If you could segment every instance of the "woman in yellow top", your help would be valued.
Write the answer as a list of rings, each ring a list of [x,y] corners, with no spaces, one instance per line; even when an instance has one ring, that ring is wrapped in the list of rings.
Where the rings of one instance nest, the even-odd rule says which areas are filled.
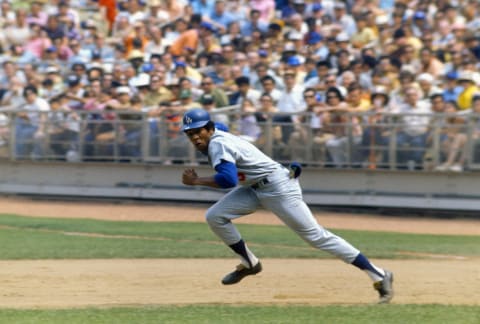
[[[473,76],[472,72],[465,72],[461,73],[458,79],[459,84],[463,87],[463,91],[459,95],[457,101],[458,106],[460,110],[466,110],[472,108],[472,101],[474,94],[480,92],[480,89],[476,85]]]

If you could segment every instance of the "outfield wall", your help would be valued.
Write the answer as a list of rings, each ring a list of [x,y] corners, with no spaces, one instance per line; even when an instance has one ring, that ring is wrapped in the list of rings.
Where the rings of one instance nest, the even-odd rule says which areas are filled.
[[[215,201],[225,193],[221,190],[184,186],[181,182],[181,174],[185,166],[179,165],[104,163],[24,162],[0,161],[0,194],[18,194],[139,199],[158,200],[175,200],[203,202]],[[476,211],[480,209],[480,173],[466,171],[461,173],[413,171],[390,171],[350,169],[322,169],[305,167],[301,179],[306,203],[318,206],[339,206],[392,207]],[[207,175],[212,172],[208,166],[196,166],[200,175]]]

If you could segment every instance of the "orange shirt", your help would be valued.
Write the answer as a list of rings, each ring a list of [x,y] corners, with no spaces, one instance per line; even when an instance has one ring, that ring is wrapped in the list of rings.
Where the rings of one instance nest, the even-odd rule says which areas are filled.
[[[124,43],[126,51],[125,57],[129,57],[128,56],[133,49],[133,40],[135,39],[135,35],[133,34],[131,34],[124,39]],[[142,46],[141,50],[143,51],[145,46],[149,40],[148,39],[145,35],[142,39]]]
[[[184,54],[185,48],[190,48],[196,51],[198,44],[199,39],[197,30],[193,29],[191,29],[184,32],[171,44],[170,49],[170,53],[174,56],[179,56]]]
[[[116,14],[116,1],[114,0],[99,0],[99,5],[105,7],[106,7],[106,17],[109,23],[110,28],[113,24],[115,20]]]

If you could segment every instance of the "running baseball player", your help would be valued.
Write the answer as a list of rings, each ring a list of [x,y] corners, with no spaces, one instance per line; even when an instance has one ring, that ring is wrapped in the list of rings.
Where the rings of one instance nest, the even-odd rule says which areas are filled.
[[[183,172],[182,182],[186,185],[233,189],[207,210],[206,219],[212,231],[239,256],[241,262],[234,271],[226,275],[222,280],[223,285],[236,284],[247,276],[254,275],[262,271],[262,265],[257,257],[247,246],[232,220],[253,213],[261,206],[271,211],[304,240],[312,246],[325,251],[365,271],[371,279],[380,296],[379,303],[388,303],[393,297],[393,273],[376,266],[348,242],[319,225],[303,200],[301,188],[297,178],[301,171],[297,166],[293,172],[267,156],[252,144],[232,134],[216,129],[207,111],[200,109],[191,109],[184,114],[182,129],[196,149],[207,156],[209,163],[217,173],[207,177],[199,177],[194,169],[188,168]]]

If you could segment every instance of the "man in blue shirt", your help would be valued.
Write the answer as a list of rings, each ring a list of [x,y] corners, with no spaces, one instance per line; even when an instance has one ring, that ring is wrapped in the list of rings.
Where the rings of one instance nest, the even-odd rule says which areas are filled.
[[[445,78],[446,80],[443,93],[443,98],[445,102],[453,101],[456,102],[460,93],[461,93],[463,89],[457,84],[458,74],[456,71],[451,71],[446,74]]]

